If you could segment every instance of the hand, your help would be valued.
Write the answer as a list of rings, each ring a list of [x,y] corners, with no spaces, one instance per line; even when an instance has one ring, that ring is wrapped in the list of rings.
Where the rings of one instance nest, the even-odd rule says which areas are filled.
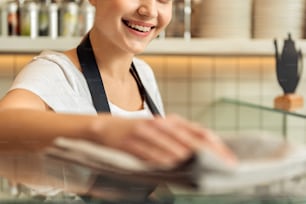
[[[199,126],[198,124],[192,123],[176,115],[171,115],[165,118],[156,117],[152,119],[126,119],[110,116],[101,123],[97,123],[95,133],[91,139],[110,147],[122,150],[132,154],[146,161],[155,165],[159,165],[174,166],[186,160],[196,151],[202,148],[206,148],[221,156],[226,161],[231,163],[235,162],[235,158],[228,148],[223,144],[221,140],[210,131]]]

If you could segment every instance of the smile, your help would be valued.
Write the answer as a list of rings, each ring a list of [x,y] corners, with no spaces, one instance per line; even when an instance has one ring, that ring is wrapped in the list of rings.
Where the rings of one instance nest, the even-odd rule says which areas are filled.
[[[137,31],[146,33],[147,32],[148,32],[152,29],[156,27],[152,26],[147,26],[134,24],[128,21],[123,20],[123,23],[130,28]]]

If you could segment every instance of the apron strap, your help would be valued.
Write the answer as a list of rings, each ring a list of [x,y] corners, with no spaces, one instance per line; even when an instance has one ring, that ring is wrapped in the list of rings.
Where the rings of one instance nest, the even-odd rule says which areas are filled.
[[[97,112],[110,112],[110,110],[107,98],[102,80],[94,55],[92,47],[90,41],[89,36],[88,34],[85,38],[77,48],[77,53],[82,70],[87,82],[92,98],[94,106]]]
[[[94,106],[97,112],[110,112],[110,109],[108,101],[101,76],[94,55],[90,39],[88,33],[83,40],[77,48],[77,53],[84,76],[86,79],[92,98]],[[143,85],[135,67],[132,62],[130,71],[136,82],[141,95],[143,100],[145,100],[150,110],[153,115],[161,115],[158,109],[149,95],[147,91]]]

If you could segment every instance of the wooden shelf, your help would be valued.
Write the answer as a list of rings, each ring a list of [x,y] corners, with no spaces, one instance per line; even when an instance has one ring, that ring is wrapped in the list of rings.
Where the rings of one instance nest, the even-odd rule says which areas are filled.
[[[149,45],[144,54],[163,55],[165,54],[170,55],[237,55],[241,56],[246,55],[265,56],[274,55],[275,51],[273,41],[273,39],[254,40],[252,39],[203,39],[197,38],[189,40],[174,38],[168,38],[166,39],[156,39]],[[33,39],[26,37],[0,37],[0,53],[37,53],[43,50],[48,49],[61,51],[73,48],[77,46],[81,39],[80,37],[62,37],[53,39],[46,37],[41,37]],[[306,40],[298,40],[296,43],[296,48],[299,49],[306,50]],[[279,40],[279,49],[281,49],[283,42]]]

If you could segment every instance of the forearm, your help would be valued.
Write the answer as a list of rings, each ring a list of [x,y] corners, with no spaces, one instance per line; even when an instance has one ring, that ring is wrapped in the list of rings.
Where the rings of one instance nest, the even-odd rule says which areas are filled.
[[[0,128],[1,132],[0,139],[0,151],[14,151],[19,150],[23,151],[40,149],[51,143],[56,138],[62,136],[72,138],[82,138],[87,136],[90,132],[91,123],[95,120],[96,116],[75,115],[69,114],[59,114],[49,111],[41,111],[26,109],[4,109],[0,111]]]

